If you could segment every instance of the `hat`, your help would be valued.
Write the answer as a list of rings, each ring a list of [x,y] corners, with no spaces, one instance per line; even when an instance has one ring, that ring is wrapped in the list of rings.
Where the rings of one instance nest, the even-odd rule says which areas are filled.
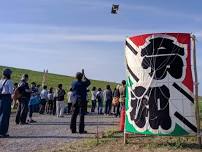
[[[6,76],[10,76],[12,73],[13,72],[9,69],[7,68],[3,70],[3,75]]]

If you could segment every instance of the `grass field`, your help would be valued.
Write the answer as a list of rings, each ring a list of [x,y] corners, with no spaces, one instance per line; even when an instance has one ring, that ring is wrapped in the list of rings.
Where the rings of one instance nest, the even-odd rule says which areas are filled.
[[[98,144],[96,138],[89,139],[85,139],[78,142],[68,143],[64,145],[52,150],[54,152],[70,152],[68,151],[75,152],[107,152],[111,151],[122,152],[132,152],[136,151],[141,152],[168,152],[166,151],[173,152],[185,152],[189,151],[196,152],[202,152],[202,150],[197,143],[197,141],[196,137],[183,137],[161,136],[136,136],[132,134],[128,136],[128,142],[125,146],[123,140],[123,133],[115,132],[113,130],[100,134]],[[200,100],[199,104],[200,104],[201,126],[202,129],[202,100]],[[47,150],[45,150],[41,152],[47,152]]]
[[[13,72],[12,77],[13,81],[18,83],[21,78],[22,74],[28,73],[30,79],[29,81],[30,83],[34,81],[35,82],[38,84],[42,84],[43,74],[43,72],[34,71],[30,70],[14,68],[11,68]],[[59,75],[55,74],[51,74],[49,73],[47,77],[47,85],[48,87],[52,87],[56,88],[58,84],[62,83],[64,87],[66,90],[69,89],[74,78],[69,76]],[[115,83],[111,82],[101,81],[97,80],[93,80],[91,81],[91,85],[90,89],[92,86],[96,86],[98,89],[99,87],[104,89],[107,84],[110,84],[112,89],[113,88],[117,85]],[[0,66],[0,67],[0,73],[2,73],[2,70],[6,67]]]

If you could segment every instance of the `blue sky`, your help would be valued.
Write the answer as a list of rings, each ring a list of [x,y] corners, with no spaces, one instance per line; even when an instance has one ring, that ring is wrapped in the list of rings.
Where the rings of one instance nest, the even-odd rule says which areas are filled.
[[[197,58],[199,79],[202,79],[202,73],[200,70],[202,67],[202,55],[199,50],[202,50],[202,4],[201,0],[196,0],[192,2],[188,0],[171,0],[167,1],[153,0],[98,0],[0,0],[0,65],[4,65],[30,69],[41,71],[46,68],[49,69],[49,72],[69,75],[73,75],[83,67],[90,78],[104,80],[114,81],[118,82],[125,78],[124,55],[124,39],[128,36],[151,32],[193,32],[197,37]],[[120,10],[118,15],[110,15],[111,3],[120,4]],[[200,85],[200,94],[202,94],[202,88]]]

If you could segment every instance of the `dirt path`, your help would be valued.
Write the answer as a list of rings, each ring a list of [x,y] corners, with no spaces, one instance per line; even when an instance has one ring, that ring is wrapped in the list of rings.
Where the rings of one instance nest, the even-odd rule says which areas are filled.
[[[99,116],[99,121],[97,124],[97,116],[95,115],[87,115],[85,118],[86,126],[85,130],[87,130],[89,134],[71,134],[69,127],[70,123],[70,116],[67,116],[67,115],[63,118],[58,118],[54,116],[45,115],[41,115],[35,114],[33,119],[37,121],[38,122],[28,125],[15,125],[14,120],[15,115],[13,113],[11,116],[10,122],[10,126],[9,130],[10,138],[0,139],[0,152],[27,152],[36,151],[49,148],[51,149],[72,141],[79,140],[85,138],[95,138],[96,134],[97,126],[98,123],[99,127],[99,132],[102,132],[107,130],[108,129],[112,128],[117,127],[117,126],[119,119],[111,116]]]

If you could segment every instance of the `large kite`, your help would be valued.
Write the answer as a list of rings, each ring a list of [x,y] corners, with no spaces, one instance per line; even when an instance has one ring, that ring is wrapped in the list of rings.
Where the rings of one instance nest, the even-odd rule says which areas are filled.
[[[197,133],[194,98],[194,82],[193,53],[191,35],[187,33],[155,33],[153,34],[147,34],[138,36],[130,37],[126,39],[125,53],[126,57],[127,74],[126,105],[126,121],[125,128],[126,132],[129,132],[145,134],[168,135],[172,135],[176,136],[180,135],[195,134]]]

